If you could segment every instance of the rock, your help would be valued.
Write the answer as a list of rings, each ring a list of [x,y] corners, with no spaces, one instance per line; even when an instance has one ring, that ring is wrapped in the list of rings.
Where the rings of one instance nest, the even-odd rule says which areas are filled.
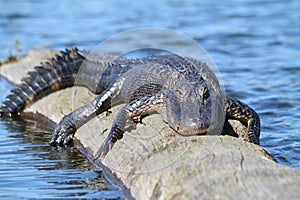
[[[17,84],[21,83],[21,79],[26,75],[28,71],[33,69],[34,66],[40,65],[41,61],[53,56],[58,52],[56,51],[55,51],[47,49],[35,49],[30,51],[23,57],[17,62],[13,62],[0,66],[0,74],[6,78],[10,81],[15,84]]]
[[[143,124],[139,124],[135,127],[129,126],[122,140],[118,141],[102,162],[96,159],[95,164],[102,168],[111,181],[120,186],[126,198],[143,199],[298,199],[300,192],[300,171],[274,162],[273,157],[262,147],[228,136],[201,136],[183,137],[176,134],[164,123],[159,115],[153,115],[143,119]],[[56,122],[60,121],[61,117],[94,98],[86,88],[74,87],[53,93],[39,101],[25,111],[38,112]],[[108,133],[117,111],[122,105],[110,109],[112,111],[101,114],[79,129],[75,135],[75,145],[88,157],[92,160],[95,153],[101,145]],[[34,66],[31,62],[25,62],[24,59],[39,63],[41,59],[40,55],[52,55],[52,51],[43,50],[28,54],[25,58],[16,63],[5,65],[0,68],[0,73],[16,84],[20,81],[20,75],[16,76],[16,70],[23,75]],[[237,129],[245,131],[245,127],[233,120],[232,125]]]

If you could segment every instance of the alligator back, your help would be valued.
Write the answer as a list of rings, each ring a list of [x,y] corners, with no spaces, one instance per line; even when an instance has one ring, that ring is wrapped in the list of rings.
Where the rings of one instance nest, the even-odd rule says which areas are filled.
[[[35,102],[39,99],[51,93],[60,89],[73,86],[76,75],[84,59],[84,57],[75,48],[70,50],[66,50],[65,52],[61,52],[54,57],[44,62],[39,66],[35,66],[34,71],[28,73],[27,77],[23,78],[21,84],[17,87],[11,90],[11,93],[7,96],[5,101],[2,104],[0,108],[0,116],[6,116],[17,115],[21,111],[27,106]]]

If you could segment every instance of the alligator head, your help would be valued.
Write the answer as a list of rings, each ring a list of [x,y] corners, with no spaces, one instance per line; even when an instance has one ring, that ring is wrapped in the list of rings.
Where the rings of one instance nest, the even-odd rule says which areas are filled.
[[[172,89],[167,92],[165,96],[166,108],[166,121],[170,127],[180,134],[186,136],[194,135],[205,134],[211,131],[215,133],[212,134],[219,134],[220,130],[216,130],[220,125],[223,126],[225,113],[223,108],[222,103],[219,99],[216,92],[211,88],[209,88],[203,79],[199,82],[180,82],[175,85]]]

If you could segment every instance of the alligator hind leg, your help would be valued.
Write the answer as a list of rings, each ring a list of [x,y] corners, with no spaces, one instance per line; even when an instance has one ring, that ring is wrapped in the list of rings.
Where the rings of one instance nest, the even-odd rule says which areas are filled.
[[[247,126],[247,133],[248,134],[240,136],[246,141],[251,142],[255,144],[259,144],[260,128],[260,119],[257,113],[251,108],[245,104],[235,99],[228,97],[226,97],[226,114],[227,118],[231,119],[235,119],[239,121],[246,126]]]
[[[163,95],[159,93],[152,96],[144,96],[131,102],[122,108],[118,113],[114,121],[110,132],[102,145],[96,154],[94,160],[99,159],[97,158],[103,159],[116,142],[118,140],[122,139],[127,121],[131,119],[136,123],[138,122],[137,118],[141,117],[143,115],[147,115],[155,113],[158,113],[159,110],[162,102]]]

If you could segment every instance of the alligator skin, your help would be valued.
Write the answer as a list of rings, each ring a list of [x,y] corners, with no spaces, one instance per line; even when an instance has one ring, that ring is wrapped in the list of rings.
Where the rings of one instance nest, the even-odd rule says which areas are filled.
[[[239,137],[246,141],[259,144],[260,126],[260,118],[252,108],[233,98],[225,96],[220,89],[218,81],[214,74],[206,64],[191,58],[183,57],[174,54],[154,55],[142,58],[129,59],[108,54],[83,51],[74,48],[60,53],[37,66],[26,77],[22,79],[23,83],[12,90],[0,108],[0,116],[17,116],[24,108],[51,93],[64,88],[73,86],[74,84],[83,86],[98,95],[94,100],[63,117],[53,132],[50,144],[66,145],[70,143],[77,129],[97,115],[120,103],[127,103],[117,115],[107,138],[99,150],[96,157],[103,157],[118,139],[122,138],[127,121],[131,119],[135,122],[139,122],[142,116],[160,112],[165,122],[178,133],[185,136],[202,134],[221,125],[222,134],[227,134]],[[228,122],[229,119],[234,119],[239,121],[247,127],[247,134],[237,136]],[[214,107],[218,108],[217,114],[224,114],[224,119],[218,121],[218,117],[214,117]]]

